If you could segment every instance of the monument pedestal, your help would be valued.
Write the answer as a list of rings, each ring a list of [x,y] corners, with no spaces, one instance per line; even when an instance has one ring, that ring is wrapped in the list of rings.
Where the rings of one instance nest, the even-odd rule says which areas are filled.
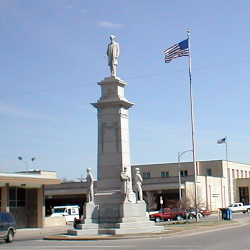
[[[85,204],[86,208],[90,208],[87,212],[93,211],[92,218],[96,212],[98,207],[103,207],[99,211],[99,218],[91,219],[85,219],[84,224],[77,224],[76,229],[72,230],[68,230],[68,235],[75,235],[79,236],[86,235],[99,235],[103,234],[116,235],[136,233],[141,233],[160,232],[164,230],[164,226],[155,226],[155,222],[149,220],[149,218],[146,214],[146,205],[144,201],[139,201],[138,203],[126,202],[122,204],[107,204],[100,206]],[[90,222],[95,221],[96,223]],[[99,224],[97,221],[99,220]]]
[[[99,213],[98,205],[92,202],[88,203],[85,203],[83,208],[84,216],[84,223],[78,224],[76,224],[75,229],[69,230],[68,229],[67,234],[72,235],[79,235],[77,236],[84,235],[97,235],[98,233],[99,226],[97,223],[93,223],[93,217],[98,217],[98,211]]]
[[[144,201],[136,203],[128,202],[118,205],[118,209],[120,217],[120,218],[117,219],[118,223],[100,223],[99,235],[100,234],[109,234],[114,235],[125,234],[138,233],[155,232],[159,232],[164,230],[163,226],[155,226],[155,222],[149,220],[149,218],[146,214],[146,205]]]

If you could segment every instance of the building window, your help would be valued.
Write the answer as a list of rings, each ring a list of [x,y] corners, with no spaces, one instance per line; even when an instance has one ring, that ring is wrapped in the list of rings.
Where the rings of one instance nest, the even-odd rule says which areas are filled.
[[[181,177],[183,177],[188,176],[188,171],[186,170],[181,170],[180,173]]]
[[[12,207],[22,207],[26,205],[26,189],[22,188],[14,187],[10,187],[9,190],[9,206]]]
[[[236,170],[237,175],[236,178],[239,178],[239,170]]]
[[[161,172],[161,176],[162,178],[166,178],[169,177],[169,172],[168,171],[166,172]]]
[[[142,178],[145,179],[149,179],[150,177],[150,172],[145,172],[147,173],[142,173]]]
[[[207,176],[212,176],[212,169],[207,169]]]

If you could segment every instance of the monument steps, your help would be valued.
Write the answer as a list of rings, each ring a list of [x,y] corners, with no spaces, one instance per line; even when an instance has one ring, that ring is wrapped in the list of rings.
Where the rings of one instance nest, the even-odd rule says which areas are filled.
[[[99,229],[98,233],[100,234],[115,235],[129,234],[142,233],[163,232],[164,228],[163,226],[153,226],[151,227],[143,227],[137,228],[133,227],[125,228],[115,228]]]
[[[66,234],[76,236],[89,235],[120,235],[125,234],[144,233],[161,232],[165,229],[164,228],[163,226],[147,225],[139,223],[137,225],[129,223],[123,223],[119,225],[114,225],[114,227],[100,228],[88,228],[88,225],[82,225],[86,227],[84,227],[77,229],[68,230]],[[99,225],[101,226],[99,227],[103,226],[105,225]],[[120,225],[120,228],[116,228],[119,227]],[[113,225],[108,225],[111,226]]]
[[[117,228],[115,229],[122,228],[129,228],[133,227],[133,228],[150,227],[155,226],[155,223],[152,221],[142,221],[138,222],[132,222],[126,223],[122,222],[124,223],[107,224],[100,224],[99,228],[101,229],[106,228]]]
[[[98,228],[96,229],[87,228],[83,228],[81,229],[75,229],[69,230],[67,231],[67,235],[79,236],[83,235],[87,236],[85,235],[98,235],[99,228],[98,230]]]

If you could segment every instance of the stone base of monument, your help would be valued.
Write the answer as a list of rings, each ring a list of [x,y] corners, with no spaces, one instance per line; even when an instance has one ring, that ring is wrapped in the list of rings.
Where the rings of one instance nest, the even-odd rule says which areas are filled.
[[[99,225],[97,224],[77,224],[76,227],[76,229],[68,230],[67,233],[69,235],[81,236],[84,235],[98,235],[99,227]]]
[[[72,235],[98,235],[99,225],[95,223],[93,223],[93,217],[98,217],[98,205],[92,202],[89,203],[85,203],[83,209],[85,217],[84,219],[84,223],[82,224],[77,224],[75,225],[75,229],[69,230],[68,229],[67,234]]]
[[[93,217],[90,219],[85,219],[85,223],[76,225],[76,229],[72,230],[68,230],[68,235],[75,235],[79,236],[86,235],[100,235],[104,234],[113,235],[129,234],[144,233],[149,233],[160,232],[164,230],[164,226],[156,226],[154,222],[149,220],[149,218],[146,214],[146,205],[144,201],[139,201],[136,203],[132,203],[128,202],[121,204],[103,204],[98,206],[94,204],[89,205],[88,203],[85,207],[85,209],[92,209],[96,213],[97,206],[99,209],[99,216],[101,211],[101,215],[98,219]],[[100,221],[97,223],[98,220]]]

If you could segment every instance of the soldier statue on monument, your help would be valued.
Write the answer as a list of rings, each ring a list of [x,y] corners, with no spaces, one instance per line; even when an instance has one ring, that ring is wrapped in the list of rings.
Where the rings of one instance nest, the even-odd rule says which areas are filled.
[[[91,172],[91,168],[87,168],[87,178],[86,176],[87,184],[87,200],[88,204],[90,202],[94,202],[94,180],[93,176]]]
[[[142,186],[142,184],[143,180],[141,175],[140,174],[140,169],[138,168],[134,169],[136,170],[135,180],[135,184],[137,195],[138,202],[139,201],[143,201]]]
[[[127,166],[124,166],[124,170],[120,175],[122,183],[122,187],[121,191],[125,196],[125,201],[129,201],[130,202],[129,196],[130,190],[130,181],[131,179],[129,173],[127,171]]]

